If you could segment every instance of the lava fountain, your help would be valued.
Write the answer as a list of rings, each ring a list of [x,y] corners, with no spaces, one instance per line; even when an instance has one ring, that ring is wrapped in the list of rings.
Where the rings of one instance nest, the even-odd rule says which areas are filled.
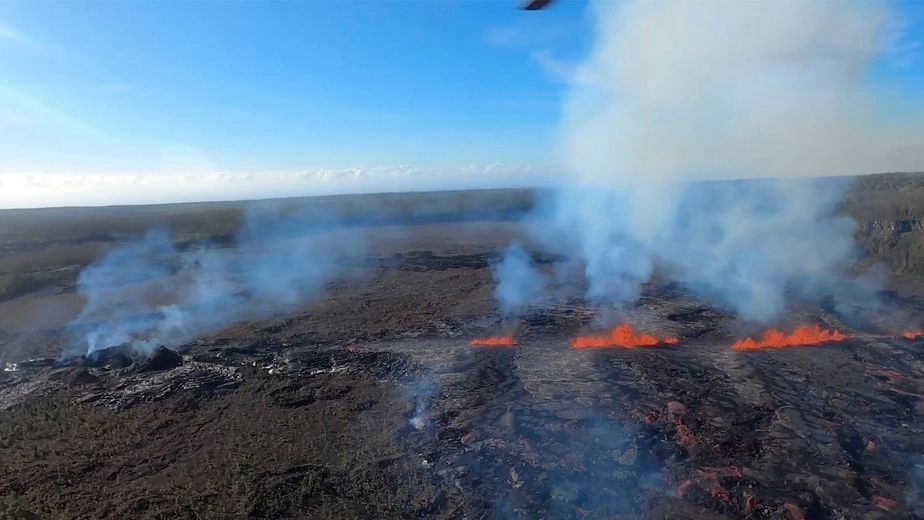
[[[837,331],[829,331],[816,326],[803,326],[798,328],[790,335],[775,329],[766,330],[758,341],[748,337],[731,345],[733,350],[742,351],[803,346],[812,346],[835,342],[839,342],[847,339],[846,335]]]
[[[637,333],[629,324],[621,324],[611,330],[609,335],[599,336],[579,336],[571,340],[571,347],[578,349],[611,348],[627,348],[650,347],[665,345],[674,345],[680,342],[678,339],[670,337],[660,338],[647,334]]]

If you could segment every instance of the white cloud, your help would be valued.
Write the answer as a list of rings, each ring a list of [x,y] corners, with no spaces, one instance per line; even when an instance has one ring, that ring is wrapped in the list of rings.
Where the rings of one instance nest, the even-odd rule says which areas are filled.
[[[921,24],[920,16],[916,15],[896,17],[892,19],[892,33],[885,51],[885,58],[890,65],[897,68],[906,68],[914,65],[924,47],[924,43],[919,36],[919,30],[915,26]]]
[[[21,33],[1,24],[0,25],[0,40],[5,40],[14,42],[18,43],[22,43],[26,41],[26,39]]]
[[[591,74],[588,69],[581,67],[579,62],[571,61],[557,57],[550,51],[545,49],[535,51],[531,54],[531,58],[539,67],[548,78],[556,82],[570,84],[591,86],[598,85],[600,81]]]
[[[528,18],[520,18],[515,22],[507,25],[491,27],[485,33],[484,38],[488,43],[499,47],[518,48],[549,44],[555,41],[570,37],[576,32],[576,25],[568,24],[541,18],[530,17]]]
[[[889,51],[890,59],[891,63],[897,67],[903,68],[912,66],[916,61],[918,56],[924,47],[924,43],[920,41],[905,41],[903,42],[896,42]]]
[[[0,174],[0,209],[63,206],[90,206],[253,199],[338,194],[538,186],[548,185],[552,172],[531,167],[493,164],[485,166],[470,166],[437,170],[427,170],[406,166],[384,167],[356,167],[341,169],[321,169],[297,172],[217,172],[206,174],[167,173],[147,174],[132,173],[110,174],[66,174],[8,173]]]
[[[29,120],[30,124],[47,126],[67,131],[79,136],[98,142],[105,142],[107,139],[104,134],[84,121],[44,101],[16,89],[0,84],[0,109],[6,108],[11,113],[19,115],[21,120]]]

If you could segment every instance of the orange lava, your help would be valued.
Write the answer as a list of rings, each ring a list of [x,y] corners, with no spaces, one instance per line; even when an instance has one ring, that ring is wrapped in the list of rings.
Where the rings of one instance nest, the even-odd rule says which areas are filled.
[[[649,347],[661,345],[674,345],[680,342],[675,338],[660,338],[650,335],[636,333],[629,324],[621,324],[611,330],[609,335],[605,336],[580,336],[571,340],[572,347],[578,349],[609,348],[626,348]]]
[[[779,348],[816,345],[833,342],[838,342],[848,339],[846,335],[836,331],[825,330],[816,325],[811,327],[806,326],[800,327],[791,334],[786,334],[780,331],[773,329],[766,330],[758,342],[750,338],[732,344],[732,350],[743,351],[773,348]]]
[[[804,520],[805,516],[801,508],[791,503],[785,503],[781,506],[787,514],[789,519],[794,520]]]
[[[677,488],[677,495],[682,497],[694,486],[709,494],[713,498],[727,504],[731,504],[734,500],[733,494],[722,485],[722,481],[727,479],[736,480],[743,478],[742,474],[738,468],[733,466],[727,467],[706,467],[694,470],[690,478],[680,483]]]
[[[914,341],[913,340],[924,338],[924,331],[920,330],[915,330],[913,331],[907,331],[902,333],[902,338]]]
[[[514,337],[506,336],[501,337],[481,338],[473,339],[468,343],[472,346],[497,347],[507,347],[516,346],[517,342]]]
[[[743,507],[743,512],[745,515],[749,515],[753,513],[755,506],[756,502],[754,496],[750,495],[746,495]]]
[[[898,512],[899,508],[899,504],[894,500],[882,496],[874,495],[872,501],[874,506],[880,509],[894,513]]]

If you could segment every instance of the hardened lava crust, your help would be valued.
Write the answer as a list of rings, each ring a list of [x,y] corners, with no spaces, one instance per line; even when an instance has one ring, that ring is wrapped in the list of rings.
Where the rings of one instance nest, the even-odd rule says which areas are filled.
[[[191,341],[158,349],[141,358],[125,345],[83,356],[59,356],[73,339],[64,326],[80,307],[66,263],[60,283],[9,295],[0,303],[3,349],[0,396],[0,518],[388,518],[917,519],[924,515],[924,341],[907,325],[924,310],[911,281],[880,293],[884,305],[871,309],[849,308],[831,301],[794,301],[774,325],[783,335],[763,338],[764,332],[679,285],[657,278],[644,286],[639,301],[616,317],[583,300],[581,282],[514,318],[501,317],[494,305],[492,267],[509,241],[520,238],[540,269],[554,270],[566,260],[531,244],[512,218],[436,220],[404,226],[401,238],[374,245],[313,301],[296,310],[232,324]],[[879,235],[864,244],[899,276],[914,276],[915,260],[888,249],[917,232],[916,224],[891,225],[879,213],[858,230],[895,230],[893,246]],[[816,344],[787,346],[787,337],[817,339]],[[46,252],[74,246],[59,238]],[[888,264],[888,254],[901,255],[904,265]],[[740,348],[749,336],[758,347]],[[621,322],[633,328],[610,330]]]

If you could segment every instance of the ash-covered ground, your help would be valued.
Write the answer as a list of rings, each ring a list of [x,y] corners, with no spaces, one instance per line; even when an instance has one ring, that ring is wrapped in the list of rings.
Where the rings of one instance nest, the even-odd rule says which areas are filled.
[[[676,284],[657,280],[643,286],[642,296],[622,318],[643,332],[679,339],[675,346],[573,350],[568,340],[579,334],[604,332],[613,319],[585,301],[578,285],[509,320],[500,317],[494,301],[492,267],[511,238],[521,236],[514,221],[496,219],[418,223],[373,245],[308,304],[296,310],[233,324],[140,360],[121,348],[96,353],[92,358],[58,358],[73,336],[63,327],[76,313],[78,297],[64,285],[6,299],[2,306],[5,373],[0,374],[0,518],[553,518],[777,518],[781,519],[924,518],[924,342],[899,336],[924,309],[909,284],[880,294],[884,304],[870,309],[847,308],[827,301],[793,301],[776,326],[818,325],[848,335],[842,343],[742,352],[729,348],[734,341],[761,332]],[[471,338],[512,335],[518,344],[512,347],[471,347]],[[541,269],[553,269],[564,260],[527,243],[526,248]]]

